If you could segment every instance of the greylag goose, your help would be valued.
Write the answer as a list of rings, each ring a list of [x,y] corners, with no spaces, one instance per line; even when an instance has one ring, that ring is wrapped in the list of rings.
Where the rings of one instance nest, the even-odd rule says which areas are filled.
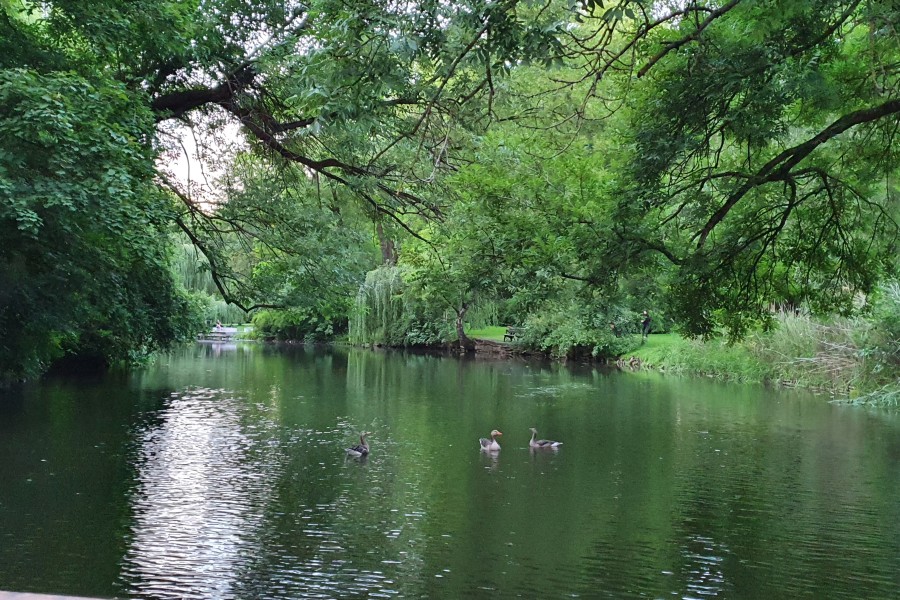
[[[498,436],[502,436],[501,432],[495,429],[491,431],[491,435],[490,439],[486,438],[480,438],[479,440],[481,449],[487,451],[499,451],[500,447],[499,443],[494,439]]]
[[[363,457],[369,455],[369,446],[365,439],[368,434],[367,432],[360,433],[360,443],[351,447],[346,449],[347,455],[355,457]]]
[[[535,439],[538,431],[534,428],[530,428],[532,435],[529,446],[534,449],[551,449],[556,448],[562,444],[562,442],[555,441],[542,439]]]

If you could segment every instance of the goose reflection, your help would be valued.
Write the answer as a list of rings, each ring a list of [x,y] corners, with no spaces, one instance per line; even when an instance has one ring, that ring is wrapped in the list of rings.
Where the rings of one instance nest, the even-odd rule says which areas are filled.
[[[497,451],[484,451],[480,453],[482,457],[482,462],[485,466],[485,468],[492,472],[496,472],[499,467],[499,461],[500,453]]]
[[[553,456],[559,453],[559,447],[540,448],[530,447],[529,449],[529,453],[533,460],[538,456],[545,455]]]
[[[368,454],[365,455],[355,456],[348,454],[345,457],[344,462],[345,464],[349,463],[353,463],[361,465],[366,465],[369,458]]]

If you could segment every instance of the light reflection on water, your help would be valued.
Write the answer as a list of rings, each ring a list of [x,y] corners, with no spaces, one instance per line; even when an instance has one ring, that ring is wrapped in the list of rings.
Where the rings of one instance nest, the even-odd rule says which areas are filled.
[[[900,418],[829,406],[818,400],[747,387],[527,363],[473,362],[367,352],[325,353],[238,346],[223,352],[207,345],[192,348],[146,370],[127,384],[110,381],[102,403],[92,387],[52,388],[19,407],[0,442],[0,477],[15,484],[0,491],[0,589],[143,598],[608,598],[890,598],[900,589]],[[80,506],[51,474],[64,471],[85,482],[74,494],[97,488],[99,496]],[[46,431],[94,450],[81,453],[45,453]],[[348,458],[343,450],[365,429],[373,452],[366,460]],[[60,496],[60,505],[28,512],[35,485]],[[531,451],[529,427],[565,444],[557,451]],[[477,439],[495,427],[503,431],[500,453],[481,453]],[[124,527],[97,532],[95,513],[105,505],[104,522],[124,520]],[[29,441],[39,454],[31,463],[18,458]],[[82,552],[87,539],[98,545],[96,556]],[[55,413],[27,408],[52,404]],[[59,553],[44,557],[52,543]]]
[[[139,435],[137,484],[132,503],[134,514],[131,541],[121,576],[130,596],[152,598],[295,598],[334,597],[335,590],[378,597],[396,597],[395,582],[379,570],[358,569],[350,563],[342,531],[354,529],[364,498],[354,498],[351,486],[340,486],[333,501],[307,506],[293,505],[290,512],[282,512],[276,503],[277,486],[291,460],[287,453],[306,446],[324,446],[336,457],[335,446],[347,427],[324,431],[310,430],[280,431],[277,423],[258,416],[266,407],[257,404],[252,417],[247,416],[246,401],[223,389],[191,388],[172,395],[165,409]],[[381,491],[368,461],[343,458],[347,481],[361,483],[376,497]],[[425,512],[412,510],[396,516],[401,522],[382,523],[369,529],[393,541],[411,530]],[[315,484],[326,470],[338,464],[329,457],[329,463],[310,464],[290,478],[302,485]],[[274,539],[267,532],[263,521],[270,517],[290,524]],[[345,514],[352,514],[351,523],[345,523]],[[264,568],[272,579],[261,577]],[[386,563],[406,564],[399,560]]]
[[[139,447],[137,485],[132,503],[134,515],[131,543],[122,573],[140,594],[158,598],[194,597],[199,598],[230,596],[245,558],[253,552],[273,480],[278,471],[277,448],[269,447],[272,452],[254,452],[254,448],[266,441],[244,431],[240,423],[241,401],[222,390],[195,389],[173,394],[166,409],[158,415],[159,422],[138,433]]]

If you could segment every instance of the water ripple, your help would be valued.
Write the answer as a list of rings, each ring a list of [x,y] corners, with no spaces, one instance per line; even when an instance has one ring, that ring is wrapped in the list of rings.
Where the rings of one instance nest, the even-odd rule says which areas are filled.
[[[205,597],[229,596],[248,554],[255,544],[267,504],[273,493],[269,486],[272,476],[282,468],[276,439],[271,437],[271,430],[257,421],[255,427],[247,427],[243,421],[246,404],[227,390],[199,388],[172,395],[169,405],[140,433],[130,543],[121,575],[134,594],[148,598]],[[252,462],[257,468],[247,469]]]

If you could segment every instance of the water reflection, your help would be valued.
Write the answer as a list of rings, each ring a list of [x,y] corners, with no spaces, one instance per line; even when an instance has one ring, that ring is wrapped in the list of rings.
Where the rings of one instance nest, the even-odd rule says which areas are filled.
[[[369,454],[361,455],[352,455],[348,453],[345,457],[344,463],[352,463],[356,464],[363,465],[367,464],[369,458]]]
[[[247,556],[253,555],[266,506],[272,494],[271,477],[279,468],[272,452],[258,452],[262,440],[247,432],[241,421],[243,401],[221,389],[196,389],[183,393],[173,393],[166,409],[157,415],[158,420],[139,434],[137,486],[132,505],[133,517],[131,540],[122,574],[131,595],[152,598],[206,598],[231,596]]]
[[[220,342],[200,341],[198,343],[198,347],[202,348],[204,352],[207,356],[218,357],[225,353],[238,351],[238,344],[233,342]]]
[[[551,447],[539,448],[529,447],[529,452],[533,460],[538,459],[539,456],[554,455],[559,453],[559,447]]]
[[[494,472],[498,470],[500,463],[500,450],[488,450],[482,448],[480,453],[482,458],[482,463],[489,471]]]
[[[684,558],[686,587],[683,598],[706,597],[719,597],[731,586],[727,586],[723,565],[725,558],[729,553],[727,545],[718,543],[711,538],[706,536],[697,535],[690,538],[682,551]]]

